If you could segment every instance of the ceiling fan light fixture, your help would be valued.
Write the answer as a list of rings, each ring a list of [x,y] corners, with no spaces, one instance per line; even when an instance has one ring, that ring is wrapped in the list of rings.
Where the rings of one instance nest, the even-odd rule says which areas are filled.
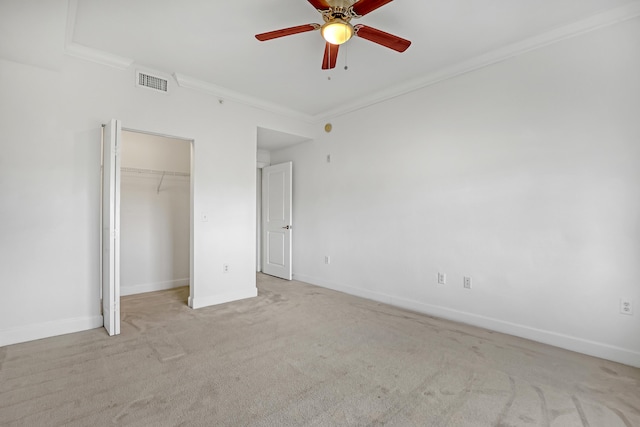
[[[353,35],[354,31],[352,25],[345,21],[339,18],[334,18],[323,25],[321,29],[321,34],[326,41],[334,45],[340,45],[348,41]]]

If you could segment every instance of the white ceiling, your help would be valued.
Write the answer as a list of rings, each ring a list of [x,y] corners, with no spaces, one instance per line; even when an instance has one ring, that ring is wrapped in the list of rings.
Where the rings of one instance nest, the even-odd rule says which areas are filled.
[[[133,66],[174,76],[180,85],[299,117],[310,122],[317,122],[500,60],[524,51],[609,24],[640,15],[640,0],[396,0],[355,21],[411,40],[412,44],[406,52],[400,53],[356,37],[341,47],[335,70],[321,70],[324,43],[318,30],[263,42],[256,41],[254,34],[304,24],[322,22],[320,14],[305,0],[77,0],[42,2],[38,0],[24,0],[0,4],[1,16],[0,52],[10,59],[33,63],[33,58],[11,46],[18,40],[27,48],[42,37],[41,45],[55,43],[60,30],[53,27],[53,22],[66,22],[66,52],[124,68]],[[48,49],[42,49],[40,63],[55,59]],[[66,8],[66,17],[58,15]]]
[[[138,64],[171,74],[175,73],[311,116],[319,116],[359,99],[421,78],[496,50],[580,21],[614,8],[639,2],[626,0],[395,0],[356,21],[410,39],[413,45],[404,53],[398,53],[363,39],[354,38],[341,48],[337,67],[332,71],[321,70],[324,42],[317,31],[261,42],[254,38],[254,34],[297,25],[322,22],[320,14],[305,0],[84,0],[71,2],[76,7],[72,42],[133,60]]]

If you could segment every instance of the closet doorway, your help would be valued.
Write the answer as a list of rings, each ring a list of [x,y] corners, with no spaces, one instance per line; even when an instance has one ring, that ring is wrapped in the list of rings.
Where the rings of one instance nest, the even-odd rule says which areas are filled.
[[[121,134],[120,179],[120,295],[124,296],[174,288],[189,285],[190,280],[191,194],[191,175],[192,141],[123,129]]]
[[[192,173],[194,152],[194,140],[171,137],[123,128],[120,120],[112,119],[102,126],[102,151],[101,168],[102,172],[101,209],[101,261],[100,265],[101,287],[101,302],[104,328],[110,336],[120,334],[120,296],[173,288],[189,283],[189,300],[194,293],[193,272],[193,226],[190,212],[193,208],[194,198]],[[171,205],[160,197],[178,192],[178,197],[165,197],[171,200],[187,200],[176,205],[181,208],[157,210],[153,207]],[[125,195],[125,220],[122,221],[122,188],[134,188],[133,192],[127,191]],[[187,191],[167,191],[174,190],[187,187]],[[169,220],[182,217],[182,222]],[[155,198],[149,198],[149,194],[155,194]],[[121,290],[123,281],[126,289]],[[143,236],[136,241],[135,236]]]

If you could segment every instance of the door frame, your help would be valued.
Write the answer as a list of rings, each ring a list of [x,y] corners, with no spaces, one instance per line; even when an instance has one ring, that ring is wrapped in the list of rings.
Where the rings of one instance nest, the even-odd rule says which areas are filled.
[[[190,175],[189,179],[190,183],[189,208],[190,209],[189,218],[190,223],[189,230],[189,289],[188,306],[192,308],[192,303],[196,288],[194,262],[195,234],[194,230],[195,182],[195,174],[196,142],[195,138],[176,136],[145,130],[143,130],[122,126],[122,121],[115,119],[120,122],[119,136],[117,137],[121,138],[121,131],[140,133],[154,136],[182,140],[190,142]],[[100,219],[99,221],[101,230],[100,235],[100,306],[102,311],[103,297],[103,272],[104,268],[103,261],[103,227],[104,191],[103,181],[105,176],[104,163],[104,143],[105,129],[108,124],[103,124],[101,131],[101,161],[100,210]],[[119,281],[118,284],[117,294],[118,298],[117,305],[118,313],[120,308],[119,302],[120,296]],[[119,334],[120,327],[119,323],[117,329]],[[118,314],[118,323],[119,321],[119,312]]]
[[[257,162],[256,169],[256,272],[262,272],[262,239],[263,241],[262,232],[262,181],[263,177],[262,173],[262,169],[270,165],[268,162]]]

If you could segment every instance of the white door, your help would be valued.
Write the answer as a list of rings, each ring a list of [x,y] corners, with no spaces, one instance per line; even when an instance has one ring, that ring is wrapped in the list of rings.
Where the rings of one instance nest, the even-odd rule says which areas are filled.
[[[292,231],[292,162],[266,167],[262,169],[263,178],[262,185],[263,262],[262,271],[266,274],[282,278],[288,280],[292,279],[291,235]]]
[[[103,233],[102,240],[103,244],[102,253],[102,296],[104,327],[110,335],[120,334],[120,240],[119,232],[120,228],[120,157],[121,123],[116,120],[112,120],[104,127],[103,156],[103,205],[102,221]]]

